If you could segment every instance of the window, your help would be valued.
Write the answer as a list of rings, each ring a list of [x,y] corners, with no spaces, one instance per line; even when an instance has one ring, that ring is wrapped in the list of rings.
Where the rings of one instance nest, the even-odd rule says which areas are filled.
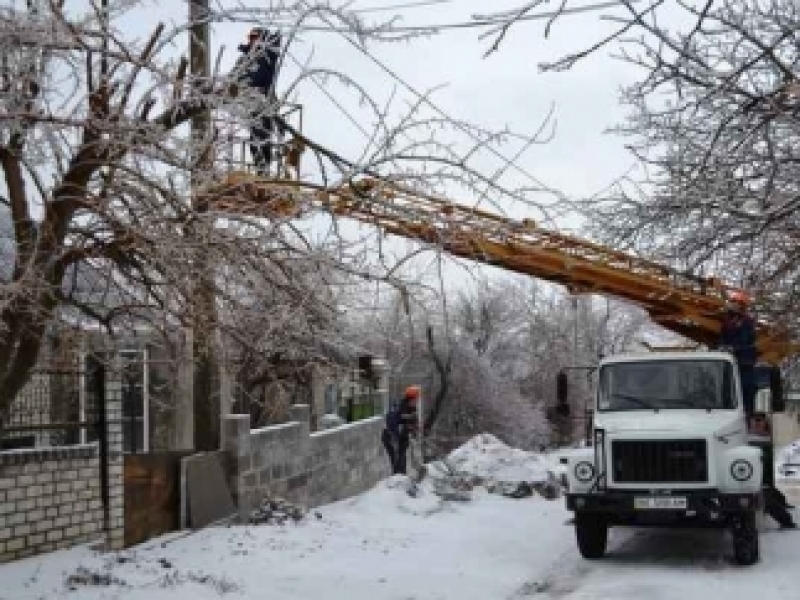
[[[730,362],[718,360],[662,360],[658,361],[626,362],[607,365],[601,369],[598,401],[600,411],[615,411],[665,409],[733,409],[737,406],[733,389],[733,368]]]
[[[122,362],[122,388],[121,392],[122,408],[122,415],[123,451],[129,453],[146,452],[149,444],[147,432],[148,418],[147,409],[147,350],[127,350],[119,352]]]
[[[121,414],[108,414],[107,418],[113,423],[118,423],[122,431],[123,451],[129,453],[148,452],[150,443],[149,436],[149,388],[148,349],[141,349],[120,351],[121,366],[120,377],[121,390],[120,394]],[[87,362],[88,358],[84,353],[82,360],[84,366],[80,391],[80,407],[81,421],[92,424],[97,422],[98,416],[96,385],[91,376]],[[81,430],[81,443],[98,441],[96,426],[90,426]],[[106,403],[114,398],[106,398]],[[107,355],[106,359],[113,358]]]

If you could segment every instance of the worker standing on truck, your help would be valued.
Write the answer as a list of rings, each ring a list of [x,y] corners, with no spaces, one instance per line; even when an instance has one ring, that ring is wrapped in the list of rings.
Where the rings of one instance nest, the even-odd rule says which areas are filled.
[[[723,320],[718,346],[730,349],[737,361],[742,389],[743,404],[746,415],[751,415],[755,409],[756,382],[754,369],[758,355],[756,342],[755,320],[748,314],[749,298],[745,292],[737,290],[729,294],[726,314]]]
[[[403,398],[389,410],[386,416],[386,425],[382,433],[382,441],[391,462],[393,474],[406,474],[407,468],[407,454],[412,436],[416,436],[418,429],[418,412],[417,405],[420,395],[420,388],[416,386],[408,386],[405,391]]]
[[[769,422],[763,413],[754,413],[748,420],[749,439],[751,444],[762,449],[764,462],[763,479],[763,489],[764,511],[777,522],[782,529],[797,529],[796,524],[789,509],[793,508],[787,501],[786,496],[775,486],[774,467],[773,442]]]
[[[251,111],[250,140],[250,148],[252,159],[258,173],[265,176],[269,174],[269,168],[274,158],[278,135],[282,132],[281,120],[277,115],[277,101],[275,91],[282,42],[280,32],[271,32],[255,26],[248,34],[247,43],[237,47],[242,54],[237,61],[234,70],[236,78],[256,95],[257,106]]]

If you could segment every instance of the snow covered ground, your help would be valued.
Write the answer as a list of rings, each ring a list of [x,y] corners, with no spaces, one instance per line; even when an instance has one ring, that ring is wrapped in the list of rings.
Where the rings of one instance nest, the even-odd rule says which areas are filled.
[[[234,600],[428,600],[567,599],[571,600],[724,598],[728,600],[770,600],[800,597],[796,567],[800,549],[800,532],[783,532],[766,523],[762,538],[762,562],[752,568],[731,565],[724,532],[613,530],[608,558],[590,563],[579,557],[562,499],[547,501],[536,495],[523,499],[511,499],[476,488],[470,502],[444,502],[432,494],[430,484],[423,485],[417,497],[409,497],[403,477],[393,477],[361,496],[312,511],[303,522],[281,526],[226,527],[164,537],[118,554],[100,554],[81,548],[0,566],[0,600],[38,600],[42,598],[148,600],[197,600],[227,598]],[[501,448],[492,438],[474,442],[451,462],[484,477],[517,476],[547,478],[547,459]]]

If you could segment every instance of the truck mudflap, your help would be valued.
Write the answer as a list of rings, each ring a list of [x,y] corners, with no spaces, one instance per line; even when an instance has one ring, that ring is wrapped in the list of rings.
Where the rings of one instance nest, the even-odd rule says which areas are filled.
[[[568,510],[580,512],[605,513],[611,515],[641,515],[646,521],[647,515],[672,515],[678,517],[686,517],[705,516],[713,518],[717,516],[751,512],[760,506],[760,494],[728,494],[713,490],[673,491],[669,494],[653,494],[648,491],[618,491],[608,490],[599,493],[579,494],[566,494],[566,501]]]

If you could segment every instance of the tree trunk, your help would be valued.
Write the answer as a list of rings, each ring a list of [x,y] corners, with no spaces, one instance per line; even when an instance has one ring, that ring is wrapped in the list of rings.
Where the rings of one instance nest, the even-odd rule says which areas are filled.
[[[427,436],[433,428],[441,412],[445,400],[448,394],[450,386],[450,375],[452,363],[450,354],[444,360],[436,353],[435,348],[432,328],[428,326],[426,332],[429,353],[439,376],[440,382],[439,389],[423,424],[423,432]]]

